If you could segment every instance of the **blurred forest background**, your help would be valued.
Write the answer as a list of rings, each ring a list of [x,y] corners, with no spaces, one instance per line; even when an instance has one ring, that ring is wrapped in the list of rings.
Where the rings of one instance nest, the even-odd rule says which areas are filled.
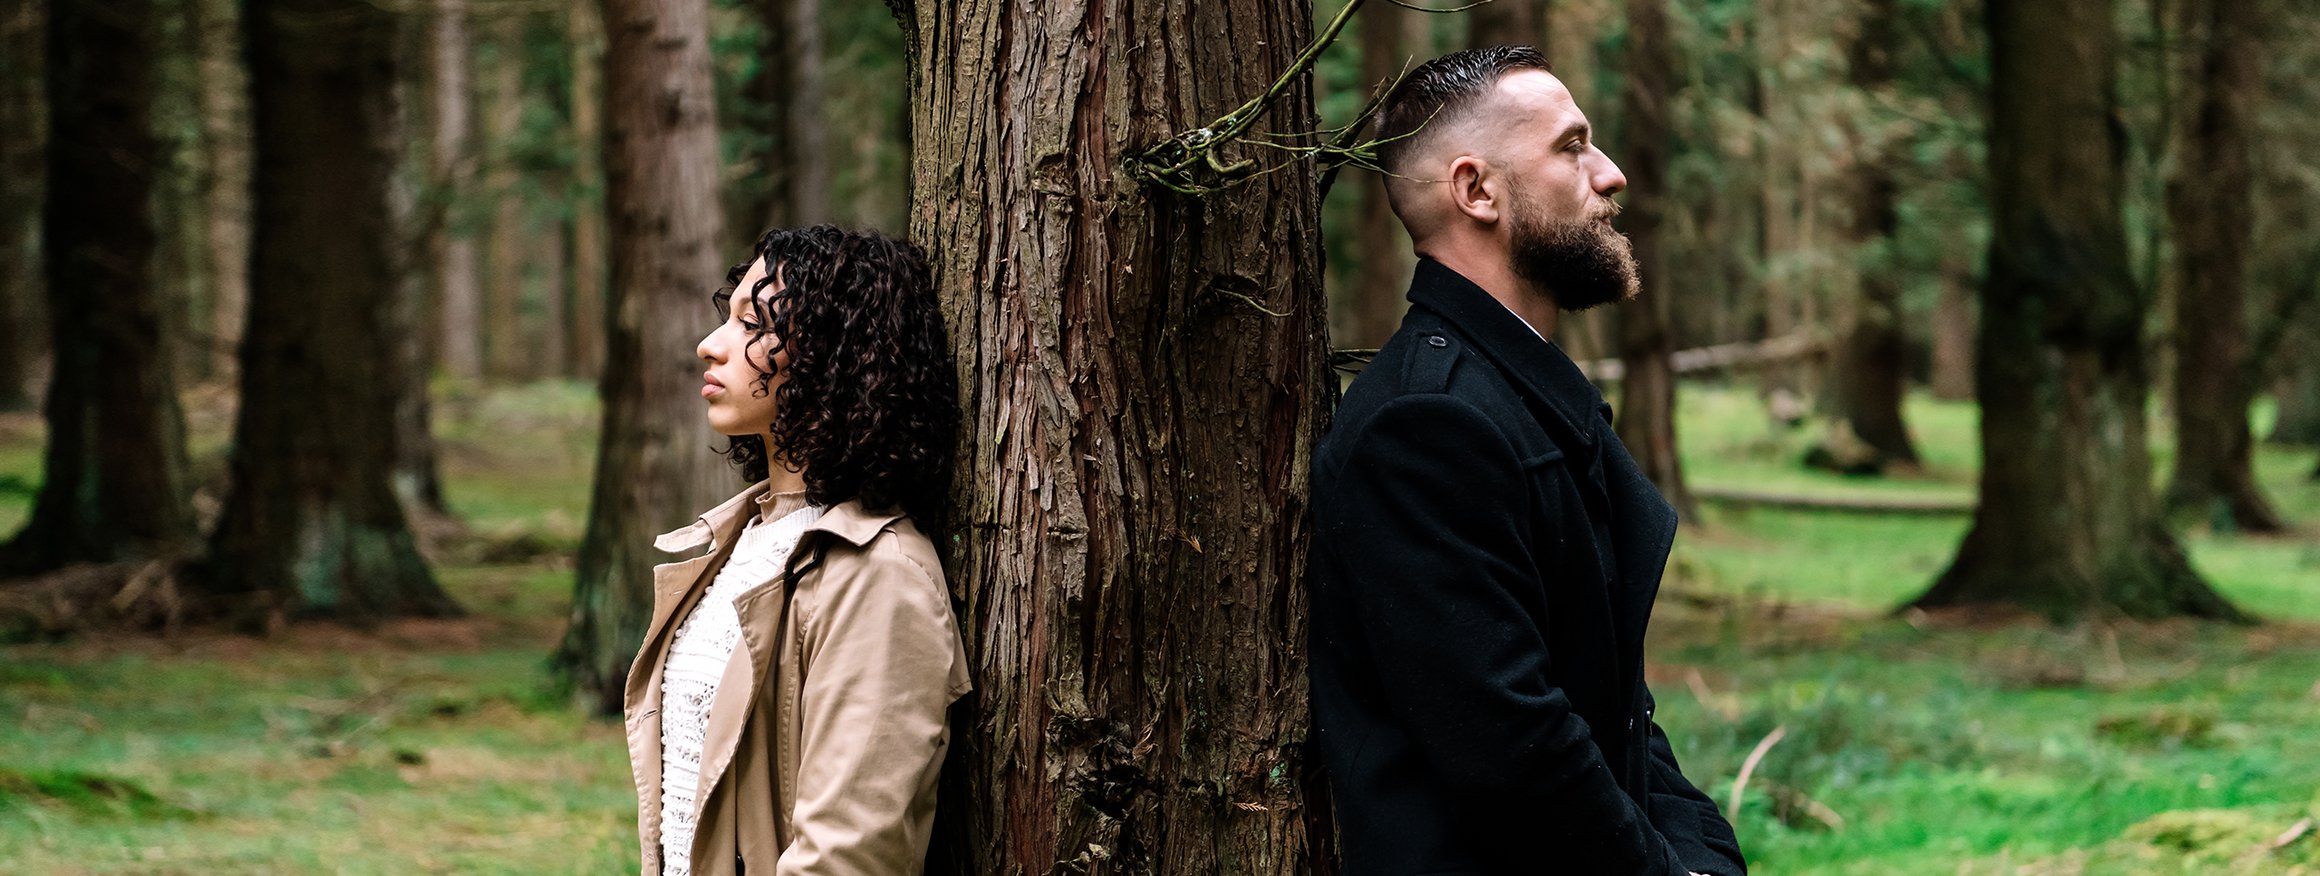
[[[969,741],[947,775],[942,871],[1330,872],[1329,823],[1304,764],[1302,687],[1237,678],[1250,638],[1194,606],[1236,602],[1192,584],[1229,577],[1268,604],[1302,607],[1302,449],[1237,441],[1246,397],[1309,443],[1329,390],[1397,325],[1413,259],[1359,151],[1313,150],[1412,62],[1469,45],[1541,45],[1632,182],[1622,220],[1646,266],[1644,301],[1567,320],[1558,339],[1618,404],[1621,433],[1687,518],[1654,627],[1650,679],[1685,771],[1727,807],[1759,873],[2320,873],[2320,313],[2320,5],[2289,0],[1498,0],[1451,13],[1339,0],[1122,3],[1052,17],[965,5],[777,0],[0,0],[0,536],[0,822],[0,858],[29,872],[608,872],[634,866],[634,802],[614,712],[649,600],[649,541],[738,487],[698,422],[689,361],[724,272],[765,228],[825,222],[907,232],[936,254],[969,409],[961,463],[958,590],[984,693],[964,739],[1035,712],[1038,756]],[[1043,374],[997,302],[1067,300],[1088,275],[1117,301],[1194,327],[1088,346],[1084,325],[1033,306],[1068,368],[1114,388],[1057,423],[1106,435],[1160,419],[1220,436],[1137,494],[1083,474],[1090,519],[1169,535],[1060,549],[1005,496],[1040,496],[1041,451],[1008,448],[1007,375]],[[1284,169],[1200,195],[1162,192],[1124,156],[1241,106],[1338,22],[1346,28],[1256,125],[1305,151],[1231,147]],[[1084,703],[1016,678],[1094,618],[1193,692],[1155,693],[1138,663],[1090,658]],[[1072,116],[1041,95],[1048,67],[1101,69],[1180,102],[1132,113],[1099,83],[1080,94],[1104,116]],[[1174,262],[1133,278],[1138,239],[1210,238],[1255,281]],[[1085,262],[1032,259],[1006,218],[1079,224]],[[1202,735],[1158,716],[1243,703],[1268,731]],[[1161,45],[1175,28],[1215,45],[1153,53],[1095,39],[1088,14]],[[1301,620],[1256,620],[1262,642],[1301,678]],[[1195,478],[1256,469],[1276,488],[1192,499]],[[1061,620],[1039,640],[991,640],[1011,605]],[[1110,614],[1036,596],[1081,574]],[[1165,294],[1176,285],[1247,303],[1203,309]],[[1007,777],[1065,787],[1043,806]],[[1079,212],[1038,200],[1077,186]]]

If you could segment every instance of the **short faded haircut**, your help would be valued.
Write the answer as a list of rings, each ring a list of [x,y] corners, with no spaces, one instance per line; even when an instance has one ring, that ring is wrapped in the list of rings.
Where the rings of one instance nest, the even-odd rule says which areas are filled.
[[[1388,95],[1381,110],[1377,131],[1379,165],[1390,174],[1403,173],[1402,162],[1437,131],[1453,126],[1507,74],[1524,70],[1552,71],[1546,56],[1531,46],[1500,46],[1453,52],[1423,63],[1411,71]]]

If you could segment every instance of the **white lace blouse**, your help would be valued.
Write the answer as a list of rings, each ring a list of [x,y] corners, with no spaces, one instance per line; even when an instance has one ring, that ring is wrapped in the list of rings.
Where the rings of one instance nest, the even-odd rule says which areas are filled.
[[[821,506],[801,506],[802,494],[788,493],[760,498],[761,511],[737,537],[732,553],[701,598],[676,631],[663,671],[661,712],[662,778],[661,849],[664,875],[690,875],[690,849],[701,813],[699,779],[706,725],[719,684],[735,652],[741,629],[733,598],[779,576],[804,530],[821,517]],[[764,518],[780,512],[769,524]],[[782,514],[781,507],[796,507]]]

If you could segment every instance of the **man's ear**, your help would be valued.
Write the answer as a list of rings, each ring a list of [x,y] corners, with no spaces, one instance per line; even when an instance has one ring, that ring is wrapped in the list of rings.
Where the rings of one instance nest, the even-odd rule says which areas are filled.
[[[1495,172],[1485,160],[1472,155],[1461,155],[1451,162],[1448,169],[1448,183],[1453,203],[1457,210],[1475,221],[1494,225],[1501,217],[1502,204],[1496,192],[1498,188]]]

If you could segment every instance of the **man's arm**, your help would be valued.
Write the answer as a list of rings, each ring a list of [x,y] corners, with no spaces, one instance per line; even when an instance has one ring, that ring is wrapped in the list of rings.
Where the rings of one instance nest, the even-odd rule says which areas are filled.
[[[1525,532],[1531,512],[1523,470],[1510,443],[1477,408],[1449,395],[1417,395],[1388,401],[1361,430],[1317,515],[1348,575],[1345,586],[1391,704],[1442,780],[1487,798],[1535,801],[1546,822],[1540,828],[1589,838],[1588,849],[1599,860],[1589,873],[1682,873],[1671,848],[1622,789],[1563,691],[1548,682],[1548,644],[1513,596],[1517,589],[1534,587],[1534,566]]]
[[[1664,731],[1654,721],[1649,728],[1651,822],[1674,850],[1679,861],[1692,873],[1708,876],[1744,876],[1747,868],[1732,827],[1714,802],[1683,776]],[[1647,703],[1653,703],[1648,688],[1643,694]]]

